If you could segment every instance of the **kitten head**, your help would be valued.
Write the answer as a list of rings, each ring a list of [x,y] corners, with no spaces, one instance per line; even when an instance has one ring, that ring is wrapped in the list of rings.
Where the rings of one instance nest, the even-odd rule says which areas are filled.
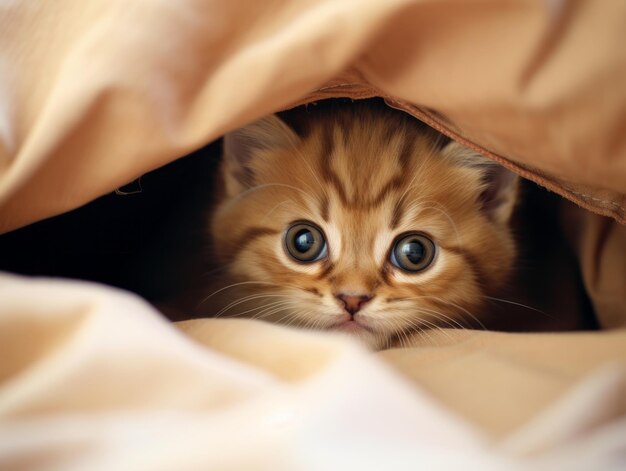
[[[342,108],[310,113],[304,128],[297,133],[276,116],[267,117],[225,136],[223,168],[224,194],[211,223],[215,257],[224,268],[217,287],[223,287],[207,302],[222,315],[242,315],[313,328],[348,331],[376,349],[398,342],[413,331],[438,325],[461,326],[472,322],[486,295],[502,284],[513,262],[514,244],[507,224],[516,200],[517,177],[474,152],[454,142],[441,146],[442,137],[401,112],[357,103]]]

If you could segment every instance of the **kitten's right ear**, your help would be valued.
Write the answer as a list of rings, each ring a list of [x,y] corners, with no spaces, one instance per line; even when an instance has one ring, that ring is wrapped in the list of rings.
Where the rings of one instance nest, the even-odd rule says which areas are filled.
[[[519,177],[514,173],[506,169],[502,166],[453,140],[442,151],[442,155],[462,166],[475,171],[480,175],[482,184],[479,192],[478,200],[484,213],[493,221],[500,224],[507,224],[512,214],[516,204],[519,186]]]
[[[299,139],[293,130],[275,115],[270,115],[225,135],[223,140],[224,176],[227,194],[232,197],[255,185],[254,159],[262,152],[289,148],[297,145]]]

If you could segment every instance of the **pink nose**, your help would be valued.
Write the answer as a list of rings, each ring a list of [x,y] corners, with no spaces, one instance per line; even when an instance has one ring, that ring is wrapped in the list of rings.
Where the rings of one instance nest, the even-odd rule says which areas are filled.
[[[350,295],[339,293],[334,296],[342,303],[345,310],[352,315],[359,311],[367,302],[371,300],[371,297],[367,295]]]

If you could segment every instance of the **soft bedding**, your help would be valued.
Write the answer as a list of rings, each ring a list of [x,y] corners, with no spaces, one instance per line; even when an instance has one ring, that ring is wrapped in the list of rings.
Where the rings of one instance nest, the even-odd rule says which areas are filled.
[[[204,319],[173,324],[138,297],[104,286],[69,280],[27,278],[7,273],[0,275],[0,469],[415,469],[418,464],[430,469],[623,469],[626,464],[626,260],[625,197],[626,179],[626,5],[622,2],[516,2],[395,1],[224,2],[199,0],[136,2],[85,0],[62,0],[54,2],[0,2],[0,233],[79,207],[265,113],[327,97],[384,97],[389,103],[581,206],[563,211],[563,223],[578,257],[586,288],[602,331],[534,334],[449,330],[414,340],[413,348],[371,354],[343,338],[239,320]]]

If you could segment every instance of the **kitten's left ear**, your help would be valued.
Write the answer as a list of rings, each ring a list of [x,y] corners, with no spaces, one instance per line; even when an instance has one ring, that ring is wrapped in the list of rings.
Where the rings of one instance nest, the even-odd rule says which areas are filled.
[[[260,119],[255,122],[226,134],[223,141],[224,173],[228,195],[233,196],[255,184],[254,165],[254,158],[262,152],[289,148],[297,145],[299,139],[293,130],[274,114]]]
[[[483,185],[478,200],[483,211],[495,222],[502,224],[508,223],[517,202],[519,183],[519,176],[493,161],[456,142],[454,140],[442,150],[442,154],[461,165],[475,170],[480,173]]]

